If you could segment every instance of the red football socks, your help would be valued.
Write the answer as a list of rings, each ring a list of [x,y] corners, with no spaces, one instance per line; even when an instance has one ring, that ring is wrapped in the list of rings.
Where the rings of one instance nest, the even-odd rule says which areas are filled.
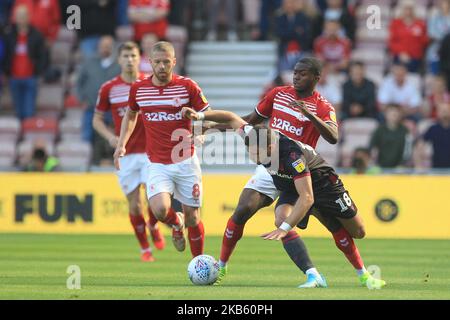
[[[345,228],[341,228],[341,229],[334,233],[333,232],[333,237],[335,241],[336,245],[344,254],[348,260],[353,266],[356,269],[362,269],[364,266],[364,264],[357,248],[351,236]]]
[[[149,247],[146,230],[146,225],[144,217],[141,215],[135,215],[129,214],[130,221],[133,227],[136,237],[138,240],[142,250],[148,249]]]
[[[244,225],[238,225],[230,218],[228,221],[225,232],[224,233],[220,257],[220,262],[227,263],[237,243],[243,235]]]
[[[197,226],[192,227],[188,227],[188,237],[190,245],[191,252],[193,257],[203,254],[204,242],[204,227],[202,222],[200,221]]]
[[[178,226],[180,223],[179,219],[175,211],[171,208],[170,208],[166,217],[163,221],[165,223],[172,226]]]

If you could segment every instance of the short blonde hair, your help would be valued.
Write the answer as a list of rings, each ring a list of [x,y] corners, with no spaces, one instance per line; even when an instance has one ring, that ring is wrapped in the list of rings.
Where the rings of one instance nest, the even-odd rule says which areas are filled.
[[[166,52],[170,54],[174,57],[175,57],[175,50],[173,46],[170,42],[163,41],[159,41],[153,45],[151,52],[151,54],[152,56],[154,52]]]

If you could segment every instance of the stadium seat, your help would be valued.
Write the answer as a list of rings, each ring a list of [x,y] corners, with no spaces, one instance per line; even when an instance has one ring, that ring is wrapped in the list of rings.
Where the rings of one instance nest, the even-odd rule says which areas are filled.
[[[117,41],[120,42],[132,41],[134,36],[134,31],[132,26],[131,25],[127,25],[125,26],[121,26],[117,27],[115,31],[116,35]]]
[[[0,169],[5,170],[7,170],[13,167],[16,159],[16,143],[10,140],[5,139],[3,136],[0,136]]]
[[[21,130],[21,126],[20,122],[16,117],[10,116],[4,116],[0,117],[0,133],[1,141],[10,141],[15,143],[20,135]]]
[[[76,44],[75,43],[77,39],[77,34],[75,30],[69,30],[65,25],[61,25],[60,28],[57,39],[55,40],[58,42],[64,42],[72,44]]]
[[[328,163],[334,167],[338,166],[339,165],[340,151],[339,144],[332,145],[326,141],[321,137],[320,137],[317,143],[316,150]]]
[[[341,160],[342,166],[347,167],[351,166],[351,160],[354,150],[359,147],[368,147],[369,145],[371,136],[373,132],[377,127],[378,123],[375,119],[369,118],[355,118],[353,119],[347,119],[341,123],[341,134],[343,142],[341,145]]]
[[[58,41],[53,44],[51,48],[51,64],[66,68],[68,65],[70,61],[72,46],[72,44],[68,42],[60,42]]]
[[[85,171],[88,169],[92,154],[92,146],[88,143],[80,141],[61,141],[56,147],[56,155],[60,161],[60,169],[66,171]]]
[[[34,141],[40,139],[53,143],[58,133],[58,129],[57,120],[53,118],[48,118],[32,117],[34,118],[29,118],[23,121],[22,126],[23,137],[25,141],[26,140]]]
[[[59,126],[60,137],[62,141],[69,140],[73,140],[80,141],[81,139],[81,130],[82,124],[81,117],[70,117],[66,116],[65,118],[60,121]]]
[[[44,84],[39,87],[37,102],[37,110],[53,110],[60,111],[63,109],[64,101],[64,86],[57,84]]]

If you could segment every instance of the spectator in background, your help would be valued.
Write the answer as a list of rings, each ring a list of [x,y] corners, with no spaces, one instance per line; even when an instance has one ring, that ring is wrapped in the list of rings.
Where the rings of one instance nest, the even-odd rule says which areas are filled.
[[[338,83],[329,79],[330,67],[329,65],[325,63],[322,68],[322,72],[321,73],[320,78],[316,86],[316,91],[318,92],[334,106],[337,113],[339,113],[341,109],[342,99],[342,92],[340,87]]]
[[[168,16],[168,21],[169,25],[174,26],[179,26],[186,27],[187,23],[187,17],[186,12],[188,11],[191,4],[190,1],[182,0],[170,0],[170,10]]]
[[[3,27],[0,23],[0,94],[2,91],[3,83],[4,65],[5,49],[4,38],[4,34]],[[0,95],[0,103],[1,101],[1,93]]]
[[[127,12],[129,0],[117,0],[116,14],[117,16],[117,22],[119,26],[129,25],[128,13]]]
[[[352,161],[352,167],[351,174],[359,174],[376,175],[381,173],[381,168],[377,166],[370,166],[371,160],[370,149],[360,147],[360,148],[355,149],[353,154]]]
[[[437,113],[437,119],[435,123],[427,130],[423,137],[423,140],[432,144],[433,148],[432,163],[432,168],[450,168],[450,102],[445,102],[438,104]]]
[[[103,35],[109,35],[114,36],[117,23],[116,22],[116,0],[78,0],[75,4],[79,6],[82,13],[82,17],[81,21],[82,26],[78,33],[80,41],[79,45],[84,59],[88,59],[96,55],[100,39]]]
[[[34,149],[31,161],[24,169],[24,171],[35,172],[50,172],[57,171],[59,163],[59,160],[55,157],[48,155],[44,147],[39,147],[39,146]]]
[[[401,106],[406,117],[411,120],[416,121],[420,120],[423,116],[423,111],[421,107],[422,100],[419,89],[411,79],[407,77],[408,72],[406,66],[401,63],[396,63],[391,68],[391,75],[383,79],[378,94],[378,101],[380,105],[380,110],[384,111],[387,104],[397,104]]]
[[[45,70],[46,54],[44,43],[44,39],[40,32],[30,25],[29,12],[27,6],[22,5],[17,7],[14,13],[14,21],[16,22],[5,36],[5,54],[4,65],[5,73],[9,78],[11,94],[17,117],[21,120],[31,117],[35,114],[35,108],[38,86],[38,76]]]
[[[352,43],[355,41],[356,21],[354,16],[348,9],[348,8],[343,0],[326,0],[326,9],[322,14],[317,17],[315,24],[313,35],[316,37],[320,36],[325,28],[326,21],[337,21],[340,23],[339,28],[339,32],[341,36],[349,39]]]
[[[349,73],[349,79],[343,84],[343,99],[341,119],[362,117],[377,118],[378,111],[377,110],[376,103],[375,84],[366,78],[365,73],[364,64],[359,61],[355,61],[350,64]]]
[[[223,0],[225,1],[217,0],[210,0],[210,3],[208,15],[208,32],[206,36],[207,41],[217,41],[217,36],[218,18],[221,11],[221,4],[225,3],[226,9],[226,21],[228,30],[227,35],[227,41],[235,41],[239,40],[237,32],[237,0]]]
[[[271,17],[273,17],[275,12],[276,12],[280,9],[282,4],[282,0],[261,0],[260,14],[259,33],[259,40],[265,41],[268,40],[271,22]]]
[[[436,119],[437,117],[437,105],[441,103],[445,103],[450,102],[450,92],[448,91],[445,79],[443,76],[434,76],[431,90],[431,94],[427,97],[428,109],[429,114],[428,115],[429,118]]]
[[[32,13],[31,18],[31,25],[37,29],[45,38],[49,48],[55,41],[58,35],[61,23],[61,15],[60,8],[58,0],[15,0],[13,10],[13,14],[18,6],[23,5],[27,5],[28,11]],[[14,18],[13,21],[14,24]]]
[[[169,0],[129,0],[128,11],[128,17],[133,26],[134,32],[134,40],[139,43],[144,35],[144,34],[151,33],[155,34],[160,39],[165,39],[167,31],[168,25],[167,15],[169,14],[170,4]]]
[[[439,72],[439,58],[438,51],[442,40],[450,31],[450,0],[439,0],[437,8],[433,13],[428,19],[427,24],[427,30],[431,43],[427,51],[427,56],[428,68],[432,74],[437,75]]]
[[[260,10],[261,0],[248,0],[242,1],[243,17],[244,23],[247,31],[249,32],[251,40],[257,40],[259,37],[258,24],[260,20]]]
[[[282,9],[278,14],[276,18],[276,34],[279,40],[279,51],[280,71],[288,70],[292,70],[300,58],[311,49],[311,28],[312,20],[305,14],[304,10],[306,5],[305,0],[283,0]]]
[[[440,58],[439,65],[440,70],[445,78],[447,86],[447,90],[450,91],[450,33],[448,33],[444,38],[441,43],[441,45],[439,49],[439,53],[438,53]]]
[[[314,52],[317,57],[330,64],[330,72],[333,73],[347,70],[351,53],[351,41],[346,37],[340,35],[340,23],[335,20],[327,20],[324,27],[324,31],[322,35],[314,41]]]
[[[377,160],[376,163],[383,168],[394,168],[403,164],[405,152],[407,148],[407,138],[409,133],[407,128],[402,124],[403,116],[402,106],[394,104],[389,104],[385,110],[385,123],[379,125],[372,135],[370,143],[370,148]]]
[[[400,62],[406,64],[409,71],[412,72],[418,72],[421,65],[428,42],[426,26],[425,21],[416,17],[414,9],[414,2],[404,1],[401,6],[401,12],[400,17],[392,20],[390,26],[390,30],[388,46],[390,54],[395,62]]]
[[[152,48],[155,43],[158,42],[158,37],[154,34],[150,33],[146,33],[142,38],[141,43],[141,57],[139,67],[139,71],[142,73],[149,75],[153,74],[153,70],[149,59]]]
[[[103,83],[116,76],[120,73],[120,68],[113,54],[114,50],[114,39],[110,36],[104,36],[100,38],[98,49],[98,55],[83,62],[77,79],[76,88],[76,92],[79,100],[82,104],[84,109],[84,114],[82,124],[82,137],[84,141],[91,143],[93,142],[94,134],[92,124],[92,120],[97,99],[98,91]]]
[[[0,3],[0,29],[3,25],[3,27],[7,25],[11,16],[10,12],[13,4],[14,0],[1,0]]]

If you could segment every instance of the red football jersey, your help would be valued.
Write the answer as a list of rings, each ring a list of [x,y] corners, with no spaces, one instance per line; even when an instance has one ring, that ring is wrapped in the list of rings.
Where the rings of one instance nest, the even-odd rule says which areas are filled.
[[[159,39],[165,39],[168,26],[168,21],[166,16],[155,21],[149,22],[137,22],[132,24],[134,29],[134,37],[136,41],[140,41],[146,33],[152,33],[156,35]],[[152,11],[156,9],[170,10],[170,2],[167,0],[130,0],[128,6],[133,8],[137,8],[141,10],[146,9]]]
[[[96,111],[105,112],[111,110],[115,129],[115,133],[118,137],[120,134],[121,123],[128,107],[129,94],[131,85],[123,80],[120,75],[103,84],[99,91],[97,102]],[[142,121],[138,119],[136,126],[126,145],[126,154],[139,153],[145,153],[146,140],[144,128]],[[140,80],[145,79],[145,74],[140,74],[138,78]],[[142,117],[139,113],[138,118]]]
[[[169,164],[179,162],[192,156],[194,151],[194,146],[190,140],[185,138],[192,133],[192,125],[190,120],[182,118],[181,113],[181,107],[189,107],[197,111],[202,111],[208,108],[209,105],[200,88],[194,81],[188,78],[176,75],[173,75],[171,82],[164,86],[155,86],[152,82],[152,76],[133,84],[130,91],[129,104],[130,108],[135,111],[141,111],[147,139],[148,143],[146,148],[148,157],[152,162],[165,164]],[[183,146],[182,141],[189,141],[189,146]]]
[[[292,139],[309,145],[315,148],[320,135],[319,131],[316,129],[309,119],[304,116],[301,112],[289,106],[290,101],[299,100],[303,100],[310,111],[324,121],[336,123],[335,108],[315,90],[311,97],[304,98],[300,98],[293,86],[281,86],[273,89],[261,100],[255,110],[261,116],[270,120],[270,127],[288,137]]]

